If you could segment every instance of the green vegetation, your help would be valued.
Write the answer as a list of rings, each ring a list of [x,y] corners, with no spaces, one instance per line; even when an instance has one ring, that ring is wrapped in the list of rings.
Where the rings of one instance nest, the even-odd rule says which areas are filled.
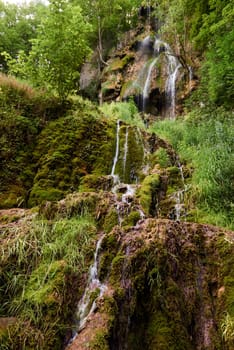
[[[0,298],[5,301],[1,304],[0,313],[1,317],[13,315],[15,319],[14,324],[1,337],[1,344],[7,349],[30,349],[60,349],[68,327],[71,322],[75,303],[83,291],[82,274],[87,271],[88,264],[92,258],[96,229],[90,216],[85,217],[58,218],[52,222],[41,219],[35,219],[31,222],[29,221],[20,227],[9,228],[1,237],[1,272],[0,276],[1,282]]]
[[[192,179],[192,186],[190,189],[190,198],[198,208],[194,219],[203,222],[207,222],[223,226],[233,227],[233,211],[234,205],[233,201],[234,195],[232,181],[233,183],[233,177],[234,159],[233,155],[234,147],[233,141],[234,139],[232,113],[221,108],[213,108],[209,107],[197,109],[190,113],[185,120],[181,119],[174,121],[167,120],[155,123],[152,127],[152,130],[169,141],[180,155],[183,161],[187,162],[194,169]]]
[[[106,290],[96,306],[95,314],[89,325],[93,331],[90,349],[110,349],[114,343],[117,348],[126,347],[133,350],[146,349],[182,349],[203,348],[205,339],[217,350],[234,348],[234,274],[233,233],[206,224],[212,224],[234,229],[234,154],[233,95],[234,59],[233,0],[78,0],[51,0],[47,7],[39,2],[18,7],[0,2],[0,131],[0,332],[0,347],[4,350],[61,350],[71,335],[75,308],[85,288],[97,238],[104,235],[98,255],[99,279],[106,284]],[[100,106],[79,96],[79,80],[82,66],[92,96],[116,100],[126,97],[130,88],[140,60],[134,60],[141,40],[148,35],[155,37],[150,28],[150,21],[160,27],[156,34],[169,43],[182,65],[185,72],[177,93],[176,110],[184,114],[175,120],[160,120],[159,111],[164,111],[164,92],[161,88],[166,76],[166,70],[160,65],[155,72],[158,85],[151,86],[150,98],[156,103],[150,111],[159,117],[146,132],[143,120],[149,125],[155,116],[138,112],[134,101],[104,103]],[[115,172],[122,183],[116,191],[112,190],[115,178],[110,175],[116,148],[116,124],[119,120],[119,149]],[[135,184],[137,194],[121,200],[128,188],[126,184]],[[99,293],[96,286],[91,294],[90,305]],[[119,41],[116,53],[111,49]],[[139,8],[142,16],[137,26]],[[148,49],[153,51],[153,39]],[[136,86],[134,95],[141,92]],[[124,32],[133,28],[120,40]],[[149,12],[157,17],[146,17]],[[91,66],[89,72],[84,62]]]
[[[121,102],[117,103],[113,102],[109,103],[104,103],[100,108],[100,109],[102,113],[110,118],[120,119],[121,120],[128,124],[140,127],[140,128],[144,128],[144,124],[139,114],[136,106],[133,101],[128,101],[130,102]]]
[[[150,175],[146,176],[142,183],[142,185],[139,192],[139,199],[142,206],[146,214],[149,215],[155,216],[155,212],[157,204],[157,192],[159,191],[160,185],[160,176],[157,174],[152,174],[154,175]]]

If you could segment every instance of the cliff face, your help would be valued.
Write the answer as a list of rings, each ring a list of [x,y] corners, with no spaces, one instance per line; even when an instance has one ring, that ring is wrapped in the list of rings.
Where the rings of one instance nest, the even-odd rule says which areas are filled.
[[[101,73],[101,85],[99,93],[100,102],[123,101],[133,98],[138,107],[139,111],[149,114],[154,118],[170,117],[172,118],[183,111],[182,105],[184,100],[191,92],[196,87],[197,83],[193,69],[190,65],[190,62],[186,62],[180,54],[178,46],[173,48],[161,38],[159,32],[152,26],[142,24],[135,29],[128,32],[122,37],[116,48],[112,50]],[[81,89],[84,93],[90,95],[95,84],[95,79],[88,73],[91,68],[87,62],[81,75],[81,83],[88,74],[89,78],[85,85],[82,83]]]

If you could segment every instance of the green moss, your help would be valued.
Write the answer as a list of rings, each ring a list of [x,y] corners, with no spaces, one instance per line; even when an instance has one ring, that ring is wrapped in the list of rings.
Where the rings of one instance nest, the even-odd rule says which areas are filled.
[[[140,213],[137,211],[131,211],[129,215],[127,215],[127,217],[123,220],[122,224],[123,228],[125,226],[129,227],[131,226],[135,226],[137,222],[141,219]]]
[[[93,350],[109,350],[108,338],[108,334],[106,330],[102,330],[104,331],[99,331],[95,334],[95,338],[91,342],[89,345],[88,349]]]
[[[116,210],[115,209],[111,209],[106,216],[104,221],[103,228],[106,233],[109,233],[114,227],[114,226],[118,225],[118,214]]]
[[[123,265],[126,258],[124,254],[123,256],[119,251],[118,255],[116,255],[112,261],[111,268],[111,273],[110,282],[114,285],[119,285],[119,283],[122,277]]]
[[[93,174],[89,174],[91,175],[87,175],[82,178],[81,183],[79,187],[79,191],[82,192],[94,192],[100,190],[106,191],[110,190],[113,186],[113,178],[110,176],[100,176]]]
[[[133,59],[134,59],[135,55],[132,53],[130,53],[126,55],[121,59],[122,58],[116,58],[112,60],[111,61],[107,67],[105,68],[104,73],[108,73],[114,71],[123,70],[124,67]]]
[[[111,268],[112,261],[117,253],[118,246],[117,237],[113,231],[112,232],[105,236],[102,242],[102,252],[99,263],[99,278],[102,282],[106,277]]]
[[[139,178],[142,167],[144,156],[144,151],[142,143],[137,141],[139,137],[137,128],[127,125],[123,124],[120,128],[119,138],[120,136],[119,148],[120,150],[117,164],[116,165],[116,172],[124,183],[135,183],[138,178]],[[126,133],[128,133],[127,142],[127,152],[125,152]],[[125,163],[124,158],[127,158]]]
[[[158,164],[163,168],[167,168],[171,165],[171,161],[169,156],[165,148],[160,147],[160,148],[151,155],[151,159],[150,160],[152,164]]]
[[[44,201],[55,201],[61,199],[63,196],[63,191],[60,190],[55,188],[49,188],[51,187],[45,188],[41,188],[39,184],[39,182],[37,186],[34,186],[33,190],[31,191],[29,203],[28,203],[30,207],[35,206],[39,204]]]
[[[157,195],[160,185],[160,176],[157,174],[154,174],[146,176],[142,183],[139,193],[139,197],[140,203],[142,206],[147,215],[154,215],[156,209]]]

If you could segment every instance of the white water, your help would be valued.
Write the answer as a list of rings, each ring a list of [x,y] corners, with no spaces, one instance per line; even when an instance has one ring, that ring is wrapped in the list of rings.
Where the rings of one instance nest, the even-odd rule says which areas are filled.
[[[181,64],[173,53],[169,45],[165,43],[164,44],[165,50],[165,54],[167,58],[168,62],[167,68],[168,72],[168,77],[166,82],[165,91],[166,89],[167,106],[168,110],[169,118],[174,119],[175,117],[176,94],[176,83],[179,71],[180,67],[181,69]]]
[[[103,239],[103,235],[98,241],[97,243],[95,252],[94,257],[94,262],[90,269],[89,273],[89,277],[87,285],[81,300],[80,300],[78,304],[76,317],[78,321],[77,323],[77,327],[76,331],[72,340],[73,340],[77,333],[83,329],[90,315],[95,311],[96,307],[96,302],[97,298],[102,296],[106,289],[107,288],[105,284],[102,284],[98,278],[98,255],[101,245]],[[95,300],[92,303],[91,308],[90,305],[91,299],[90,299],[92,291],[93,292],[97,290],[99,290],[99,293]]]
[[[150,36],[146,36],[141,42],[140,51],[144,54],[140,57],[143,63],[135,81],[133,83],[126,91],[124,97],[125,98],[130,94],[139,94],[139,105],[143,112],[147,111],[146,110],[147,105],[147,100],[149,97],[153,69],[155,65],[162,55],[166,56],[167,62],[167,77],[165,85],[166,100],[166,104],[167,111],[169,118],[174,119],[176,113],[175,109],[176,103],[176,84],[178,77],[179,71],[182,66],[170,47],[167,43],[157,38],[155,38],[153,54],[150,48],[151,40],[152,40]]]
[[[117,120],[117,124],[116,137],[116,150],[114,159],[112,168],[111,175],[114,176],[115,174],[115,170],[119,155],[119,138],[120,124],[120,120]]]
[[[182,209],[183,208],[184,196],[184,190],[181,190],[177,191],[174,195],[175,201],[176,199],[175,210],[175,220],[180,221]]]
[[[128,138],[129,126],[127,126],[126,129],[125,139],[124,150],[123,165],[123,175],[125,175],[126,168],[126,164],[128,151]]]
[[[175,213],[175,220],[180,221],[181,215],[184,214],[185,214],[184,207],[184,195],[187,189],[185,182],[183,170],[183,168],[178,159],[178,165],[177,165],[179,170],[182,182],[182,188],[180,189],[172,195],[172,197],[175,201],[175,207],[174,205]]]
[[[151,75],[153,68],[155,65],[158,59],[158,57],[157,57],[153,59],[153,60],[149,66],[146,79],[144,86],[142,95],[143,97],[143,111],[147,110],[146,109],[146,101],[149,96],[150,87],[151,79]]]

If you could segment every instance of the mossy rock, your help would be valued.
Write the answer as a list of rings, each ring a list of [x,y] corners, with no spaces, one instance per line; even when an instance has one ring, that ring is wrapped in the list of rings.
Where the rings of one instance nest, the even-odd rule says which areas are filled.
[[[156,174],[152,174],[145,177],[143,181],[138,194],[140,203],[144,210],[147,215],[154,215],[156,210],[157,196],[158,191],[160,187],[161,180],[160,179],[160,175]]]
[[[131,211],[129,215],[123,220],[122,225],[124,227],[128,227],[135,226],[137,222],[141,219],[141,216],[139,212],[137,211]]]
[[[158,164],[163,168],[169,168],[167,167],[171,166],[171,162],[170,157],[167,152],[165,148],[160,147],[160,148],[153,153],[150,157],[150,162],[153,164]]]
[[[99,263],[99,279],[102,281],[106,278],[111,268],[112,261],[114,258],[116,256],[119,244],[117,240],[117,235],[116,237],[115,232],[114,230],[107,235],[106,234],[102,242],[101,253],[101,255]]]
[[[124,183],[135,183],[139,179],[142,168],[144,157],[144,150],[142,142],[138,142],[139,134],[138,136],[138,131],[136,127],[129,126],[123,123],[120,128],[119,139],[120,137],[119,144],[119,155],[118,160],[116,166],[116,172]],[[127,144],[127,152],[125,153],[126,150],[125,147]],[[128,135],[128,137],[125,136]]]
[[[29,205],[30,207],[35,206],[43,202],[44,201],[55,201],[60,200],[63,196],[64,195],[63,191],[60,190],[56,188],[50,188],[52,187],[44,188],[39,186],[39,183],[38,186],[34,186],[34,187],[30,194]]]
[[[118,71],[118,70],[122,71],[127,64],[135,57],[134,53],[130,53],[126,55],[122,58],[118,58],[120,57],[115,58],[110,61],[109,60],[109,64],[104,70],[104,72],[105,74],[113,71]]]
[[[106,216],[104,221],[103,228],[106,233],[112,232],[111,231],[116,225],[118,225],[119,221],[118,214],[116,210],[115,209],[111,209]]]
[[[104,191],[110,191],[113,186],[113,177],[111,176],[100,176],[93,174],[89,174],[91,175],[87,175],[82,178],[81,183],[79,187],[79,191],[82,192],[91,192],[103,190]]]
[[[102,93],[104,96],[108,94],[109,93],[114,91],[116,87],[116,80],[112,78],[112,79],[103,83],[102,84],[101,89]]]

